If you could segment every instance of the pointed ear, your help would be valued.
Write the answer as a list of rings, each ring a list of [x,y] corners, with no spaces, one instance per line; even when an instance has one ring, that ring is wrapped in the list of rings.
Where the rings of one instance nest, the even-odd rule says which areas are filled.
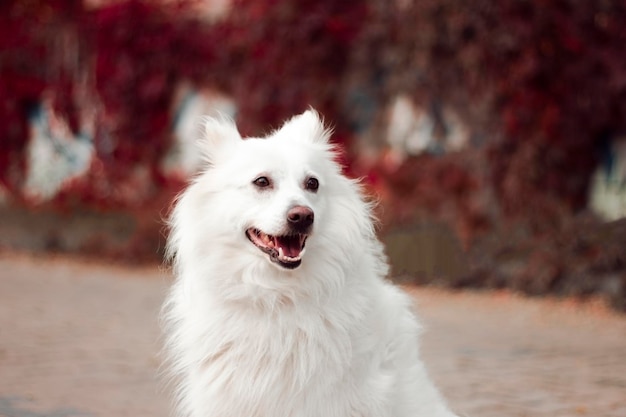
[[[310,109],[299,115],[295,116],[286,122],[279,131],[281,135],[284,134],[288,135],[296,139],[304,140],[313,143],[318,143],[323,144],[328,143],[332,132],[332,130],[326,128],[323,121],[318,113],[312,107]]]
[[[241,140],[241,136],[233,120],[221,114],[215,117],[204,117],[202,120],[202,127],[203,133],[199,141],[199,147],[205,160],[211,164],[215,162],[216,157],[218,153],[222,152],[227,148],[231,146],[237,141]]]

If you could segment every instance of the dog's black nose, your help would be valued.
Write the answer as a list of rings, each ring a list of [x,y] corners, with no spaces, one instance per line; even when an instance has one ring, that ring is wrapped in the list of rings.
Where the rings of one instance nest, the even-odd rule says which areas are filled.
[[[312,225],[314,220],[314,214],[312,210],[308,207],[302,206],[293,206],[287,213],[287,218],[289,225],[298,230],[303,231]]]

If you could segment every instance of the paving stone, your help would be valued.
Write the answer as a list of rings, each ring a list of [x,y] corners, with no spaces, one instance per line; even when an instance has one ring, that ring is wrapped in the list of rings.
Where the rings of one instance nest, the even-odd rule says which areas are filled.
[[[170,280],[169,274],[157,268],[145,267],[131,268],[66,258],[36,257],[6,253],[0,255],[0,417],[165,417],[169,414],[168,393],[158,377],[160,339],[158,323],[158,312]],[[453,407],[461,416],[478,417],[626,417],[626,316],[612,312],[595,301],[585,303],[573,300],[528,299],[505,292],[450,292],[441,290],[406,288],[416,301],[418,311],[426,328],[422,351],[431,374]]]

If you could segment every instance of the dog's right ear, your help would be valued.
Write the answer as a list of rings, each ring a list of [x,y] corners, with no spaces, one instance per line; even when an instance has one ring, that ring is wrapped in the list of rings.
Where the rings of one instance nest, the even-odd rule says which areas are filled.
[[[203,134],[199,142],[199,148],[205,160],[210,164],[214,163],[217,155],[233,145],[238,141],[242,139],[233,120],[223,114],[216,117],[206,117],[202,119]]]

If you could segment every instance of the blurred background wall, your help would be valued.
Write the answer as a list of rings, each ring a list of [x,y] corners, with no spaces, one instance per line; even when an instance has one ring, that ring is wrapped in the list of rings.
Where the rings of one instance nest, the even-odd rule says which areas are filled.
[[[99,0],[4,0],[0,6],[0,246],[6,249],[71,252],[134,262],[159,260],[164,247],[164,222],[172,198],[199,167],[194,145],[200,115],[222,112],[234,117],[244,135],[262,135],[310,105],[318,109],[335,128],[334,140],[343,146],[346,174],[361,178],[380,202],[381,229],[397,279],[452,286],[507,287],[530,293],[603,294],[617,307],[626,308],[626,118],[626,5],[620,0],[474,0],[351,0],[185,0],[135,1]]]

